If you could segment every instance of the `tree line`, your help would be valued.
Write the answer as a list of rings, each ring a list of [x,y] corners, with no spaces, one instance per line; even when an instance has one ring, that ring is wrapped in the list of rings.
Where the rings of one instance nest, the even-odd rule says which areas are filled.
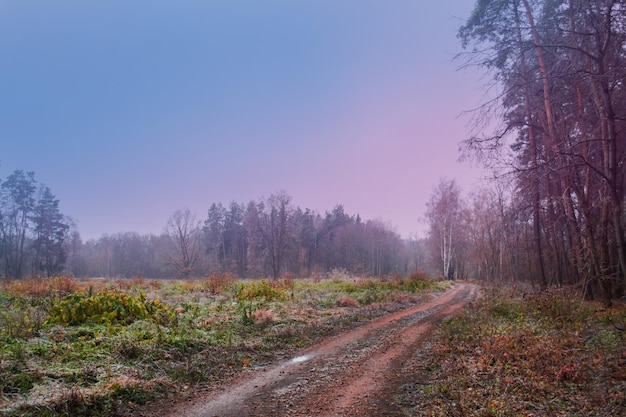
[[[626,160],[626,4],[620,0],[477,0],[470,16],[457,33],[467,53],[459,55],[466,66],[478,66],[493,77],[490,87],[499,94],[477,110],[476,131],[463,144],[464,154],[478,159],[495,173],[491,187],[465,197],[455,181],[442,180],[433,191],[426,208],[427,235],[425,239],[404,240],[386,223],[346,213],[340,204],[323,214],[295,206],[284,191],[254,202],[210,205],[203,220],[183,208],[172,215],[163,233],[157,236],[122,233],[82,242],[78,232],[67,228],[62,216],[51,222],[58,213],[58,201],[35,182],[32,175],[18,171],[1,183],[2,275],[49,274],[60,269],[77,276],[163,277],[229,273],[242,277],[277,276],[287,273],[303,276],[339,269],[366,275],[404,274],[418,268],[453,279],[470,277],[494,281],[529,282],[538,286],[579,285],[587,298],[602,298],[607,302],[625,295],[626,250],[624,185]]]
[[[68,238],[68,272],[77,276],[129,277],[142,276],[157,278],[176,277],[195,277],[218,273],[227,273],[241,278],[280,277],[286,274],[301,276],[322,275],[336,269],[353,274],[373,275],[406,274],[416,268],[411,244],[400,237],[389,224],[375,220],[363,221],[359,215],[348,214],[340,204],[322,215],[312,210],[294,206],[288,193],[281,192],[246,204],[234,202],[226,205],[220,202],[212,204],[207,211],[206,218],[200,219],[188,209],[180,209],[171,215],[161,235],[142,235],[135,233],[123,233],[103,236],[83,243],[78,232]]]
[[[16,171],[0,182],[0,276],[18,279],[26,277],[47,277],[64,274],[77,277],[152,278],[185,278],[227,273],[241,278],[280,277],[287,273],[296,276],[321,276],[336,270],[355,275],[379,276],[394,274],[406,275],[419,268],[428,271],[430,267],[422,241],[402,239],[390,224],[379,220],[362,220],[358,214],[348,214],[341,203],[323,214],[295,206],[285,191],[246,204],[234,202],[226,205],[220,202],[211,204],[204,219],[199,219],[188,209],[179,209],[171,215],[160,235],[132,232],[105,234],[97,239],[83,240],[72,219],[61,212],[59,201],[48,186],[37,181],[33,172]]]
[[[481,272],[492,278],[531,281],[541,286],[571,284],[580,285],[588,298],[601,297],[608,301],[625,295],[626,239],[624,229],[624,174],[626,154],[626,3],[615,0],[478,0],[469,18],[459,30],[459,37],[467,51],[465,64],[478,66],[494,77],[492,87],[500,94],[479,109],[477,122],[499,124],[491,134],[482,129],[465,141],[467,154],[477,157],[494,170],[501,181],[497,186],[511,191],[509,196],[497,191],[475,203],[476,213],[489,228],[476,231],[479,245],[489,248],[490,258],[483,260]]]

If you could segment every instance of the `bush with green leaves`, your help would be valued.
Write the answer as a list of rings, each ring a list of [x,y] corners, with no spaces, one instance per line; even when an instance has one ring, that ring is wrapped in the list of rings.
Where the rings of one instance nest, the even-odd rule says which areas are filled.
[[[240,282],[235,285],[235,297],[240,301],[251,301],[259,299],[263,299],[266,301],[284,301],[287,297],[287,290],[271,283],[265,280],[260,281]]]
[[[192,384],[211,382],[258,362],[308,344],[325,335],[333,334],[384,313],[386,309],[368,306],[373,301],[384,303],[394,299],[391,295],[399,290],[395,280],[368,280],[354,277],[349,280],[297,281],[289,277],[279,280],[236,281],[227,277],[217,277],[208,283],[202,280],[167,280],[161,281],[131,280],[38,280],[0,284],[0,391],[0,414],[9,416],[40,415],[127,415],[125,408],[129,401],[138,404],[159,396],[164,390],[171,391]],[[351,304],[354,308],[340,308],[337,302],[342,296],[344,304]],[[45,391],[50,401],[40,402],[38,393]]]
[[[129,324],[137,320],[151,319],[161,324],[166,324],[175,318],[175,313],[166,305],[156,300],[147,300],[144,293],[140,292],[139,296],[109,290],[92,294],[83,292],[70,294],[63,299],[55,302],[50,312],[48,322],[66,325],[78,325],[88,323],[111,324]]]

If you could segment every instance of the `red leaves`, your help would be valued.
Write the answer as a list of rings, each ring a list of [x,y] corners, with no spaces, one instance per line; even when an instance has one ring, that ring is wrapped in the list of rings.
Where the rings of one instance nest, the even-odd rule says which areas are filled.
[[[568,363],[570,364],[563,365],[556,374],[556,380],[563,382],[571,382],[579,384],[583,382],[583,373],[580,364],[574,363]]]
[[[443,324],[430,356],[432,362],[424,366],[434,370],[429,377],[432,385],[410,401],[419,405],[421,415],[512,415],[519,416],[546,415],[569,415],[580,413],[587,415],[626,415],[626,396],[623,392],[626,379],[626,342],[616,334],[610,320],[598,315],[594,305],[581,303],[575,299],[554,294],[535,296],[531,295],[522,300],[508,294],[503,296],[496,293],[485,297],[463,316]],[[612,311],[613,316],[626,313]]]

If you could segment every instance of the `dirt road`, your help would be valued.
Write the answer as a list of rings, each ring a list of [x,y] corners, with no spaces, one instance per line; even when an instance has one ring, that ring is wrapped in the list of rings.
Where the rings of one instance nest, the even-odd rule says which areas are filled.
[[[457,312],[467,303],[477,298],[477,288],[472,284],[459,283],[449,291],[429,302],[376,320],[356,329],[328,339],[303,351],[300,355],[280,364],[252,369],[228,385],[219,388],[193,403],[179,404],[168,414],[173,417],[314,416],[398,416],[403,414],[394,402],[394,396],[402,385],[408,382],[411,375],[405,372],[406,364],[425,341],[431,330],[445,318]]]

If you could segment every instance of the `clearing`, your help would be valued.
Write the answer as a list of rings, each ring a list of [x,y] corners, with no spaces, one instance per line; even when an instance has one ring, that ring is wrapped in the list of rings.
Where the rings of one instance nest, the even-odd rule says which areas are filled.
[[[300,352],[291,359],[279,363],[257,366],[220,385],[167,404],[160,402],[153,403],[139,413],[144,416],[167,415],[174,417],[282,416],[402,416],[402,409],[394,401],[394,397],[401,393],[402,388],[411,378],[411,358],[428,339],[429,334],[441,321],[460,311],[464,306],[478,297],[477,286],[466,283],[457,283],[453,288],[427,303],[377,319],[358,328],[327,339]]]

